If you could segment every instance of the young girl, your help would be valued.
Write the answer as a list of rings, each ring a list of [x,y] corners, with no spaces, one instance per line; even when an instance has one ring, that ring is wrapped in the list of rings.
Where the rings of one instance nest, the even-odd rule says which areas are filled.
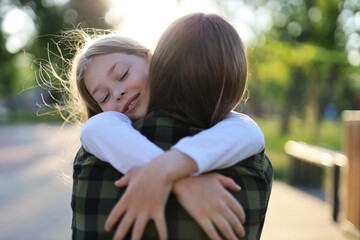
[[[148,90],[147,77],[149,55],[143,54],[148,51],[141,52],[139,47],[135,56],[133,52],[126,52],[118,47],[122,44],[114,40],[111,47],[105,47],[103,40],[99,40],[85,50],[82,56],[78,58],[77,80],[81,93],[87,104],[89,117],[99,112],[108,110],[123,112],[133,120],[144,116],[147,109]],[[96,154],[102,159],[111,163],[120,171],[125,173],[130,169],[142,165],[163,152],[149,143],[137,132],[131,128],[129,119],[123,115],[116,112],[106,112],[93,117],[85,124],[82,135],[82,141],[86,149]],[[178,143],[180,151],[184,151],[187,155],[178,154],[177,150],[173,150],[173,155],[168,152],[166,156],[174,156],[184,162],[188,161],[195,171],[190,171],[191,174],[200,173],[217,168],[221,168],[233,165],[241,159],[237,154],[237,152],[223,146],[214,151],[215,156],[205,154],[209,147],[214,148],[224,140],[232,137],[236,140],[243,140],[244,136],[239,138],[238,134],[246,130],[247,143],[238,147],[242,150],[248,146],[252,147],[256,144],[254,151],[244,154],[244,158],[260,151],[263,147],[263,137],[256,125],[245,115],[232,114],[225,120],[223,125],[217,125],[207,133],[204,131],[192,138],[183,139],[185,143],[181,146],[182,140]],[[225,116],[223,115],[207,117],[205,112],[200,112],[208,123],[205,125],[199,121],[194,126],[209,127]],[[246,68],[242,83],[243,87],[237,94],[236,103],[240,100],[244,89],[246,77]],[[147,155],[148,150],[136,155],[136,146],[141,150],[143,145],[154,153]],[[131,154],[129,155],[121,155],[111,150],[127,145],[127,151],[120,151],[120,154]],[[217,166],[210,162],[216,163],[216,158],[224,154],[228,154]],[[235,106],[232,102],[230,107],[226,106],[222,111],[228,112]],[[100,141],[96,142],[99,136],[105,140],[109,139],[105,145]],[[229,129],[225,122],[234,124],[235,129]],[[191,114],[189,123],[194,124],[196,117],[191,119]],[[220,135],[221,129],[225,130],[227,135]],[[213,141],[207,145],[201,139]],[[217,107],[223,107],[227,104],[221,103]],[[110,146],[108,151],[102,148]],[[109,122],[111,127],[106,127]],[[173,115],[179,115],[179,111]],[[172,161],[174,167],[176,161]],[[143,159],[138,162],[137,158]],[[92,136],[98,137],[95,140]],[[214,131],[213,136],[210,131]],[[106,155],[110,151],[109,157]],[[201,158],[202,153],[205,157]],[[101,134],[103,130],[107,131]]]

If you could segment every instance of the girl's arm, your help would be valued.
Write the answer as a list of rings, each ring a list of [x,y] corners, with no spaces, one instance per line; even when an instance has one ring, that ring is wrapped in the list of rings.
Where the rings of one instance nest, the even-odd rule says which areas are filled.
[[[131,124],[131,120],[125,115],[114,111],[108,111],[95,115],[86,122],[81,131],[81,142],[86,151],[94,155],[98,158],[109,163],[121,173],[125,174],[131,169],[142,166],[149,162],[152,159],[164,153],[164,151],[150,141],[138,131],[133,128]]]
[[[189,214],[201,227],[210,239],[220,239],[219,232],[227,239],[236,239],[245,235],[244,227],[245,215],[244,209],[238,201],[226,190],[239,191],[240,188],[233,179],[217,174],[211,173],[193,177],[187,177],[175,182],[172,189],[181,205]],[[116,186],[121,187],[127,186],[125,193],[113,208],[105,224],[105,229],[109,231],[119,222],[114,238],[122,240],[132,225],[132,239],[141,239],[145,227],[150,219],[154,220],[160,239],[168,239],[164,213],[164,206],[172,184],[167,184],[167,180],[163,178],[158,169],[149,168],[145,169],[148,165],[145,166],[135,169],[116,182]],[[154,172],[150,173],[151,178],[144,178],[144,174],[148,174],[149,170]]]
[[[247,115],[232,111],[221,121],[209,129],[203,131],[193,136],[183,138],[171,148],[181,152],[187,155],[195,161],[198,167],[196,174],[200,174],[206,172],[216,169],[223,169],[234,165],[240,161],[245,159],[261,151],[265,148],[265,142],[263,133],[256,123]]]
[[[197,167],[196,175],[216,169],[225,168],[231,166],[244,159],[261,151],[264,147],[264,137],[259,127],[248,116],[239,113],[231,112],[226,117],[226,118],[211,128],[203,131],[191,137],[187,137],[182,139],[171,148],[184,154],[180,155],[176,155],[183,158],[190,158],[196,163]],[[161,149],[151,142],[132,127],[130,119],[118,112],[103,112],[89,119],[85,124],[81,133],[81,141],[85,149],[100,159],[109,163],[122,173],[127,173],[130,169],[141,166],[163,153]]]
[[[232,178],[226,177],[222,175],[213,173],[209,173],[198,176],[184,178],[174,183],[172,190],[183,207],[203,229],[210,239],[221,239],[218,233],[219,231],[227,239],[237,239],[245,236],[244,224],[246,216],[243,208],[234,196],[230,194],[229,190],[237,192],[241,189]]]

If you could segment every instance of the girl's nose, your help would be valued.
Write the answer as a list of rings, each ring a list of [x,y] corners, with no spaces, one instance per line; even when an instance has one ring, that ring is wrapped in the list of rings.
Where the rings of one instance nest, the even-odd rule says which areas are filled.
[[[128,92],[127,88],[123,88],[119,89],[119,90],[116,95],[116,99],[119,101],[123,95],[124,95]]]

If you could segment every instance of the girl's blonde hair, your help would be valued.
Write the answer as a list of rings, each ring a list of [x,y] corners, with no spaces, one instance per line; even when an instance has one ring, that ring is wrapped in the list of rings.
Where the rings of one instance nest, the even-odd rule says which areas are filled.
[[[151,52],[150,50],[134,40],[126,37],[121,36],[112,32],[98,29],[91,29],[83,30],[77,29],[63,33],[62,40],[56,43],[59,53],[58,57],[60,57],[63,63],[60,74],[49,59],[48,63],[40,65],[40,75],[41,85],[46,86],[52,90],[60,91],[62,96],[62,100],[56,102],[55,107],[65,122],[72,121],[79,123],[83,123],[89,118],[101,112],[101,108],[91,96],[84,84],[84,74],[91,61],[94,56],[115,53],[120,53],[139,56],[146,59]],[[69,55],[63,56],[61,48],[64,45],[69,52]],[[71,59],[66,59],[70,55]]]

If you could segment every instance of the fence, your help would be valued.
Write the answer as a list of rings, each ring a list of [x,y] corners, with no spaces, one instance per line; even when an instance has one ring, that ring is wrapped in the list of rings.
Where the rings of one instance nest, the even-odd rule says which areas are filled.
[[[332,211],[331,215],[334,221],[337,221],[340,205],[339,191],[340,171],[340,167],[344,167],[347,162],[346,156],[339,152],[324,148],[300,142],[288,141],[285,145],[285,152],[290,156],[289,177],[290,184],[297,186],[309,186],[318,188],[322,188],[325,174],[325,170],[326,168],[331,170],[331,190],[329,202],[332,204]]]
[[[360,111],[344,111],[342,115],[343,120],[344,124],[344,151],[348,158],[348,162],[347,187],[346,214],[346,218],[354,227],[359,233],[360,231]]]

